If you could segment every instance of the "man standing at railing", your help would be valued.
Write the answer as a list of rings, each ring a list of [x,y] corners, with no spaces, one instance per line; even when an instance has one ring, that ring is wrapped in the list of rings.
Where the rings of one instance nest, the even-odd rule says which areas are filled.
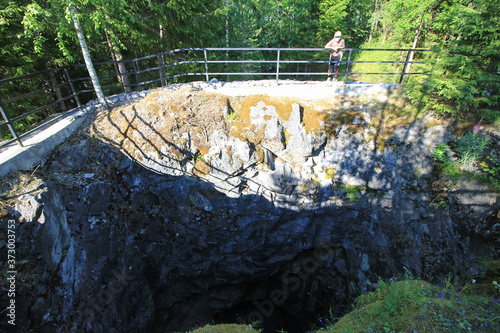
[[[343,55],[343,48],[345,48],[345,40],[341,38],[341,32],[337,31],[334,36],[334,38],[325,45],[325,48],[331,50],[330,58],[329,62],[328,77],[327,81],[331,81],[331,73],[335,72],[334,81],[338,80],[337,79],[337,74],[339,70],[340,62]]]

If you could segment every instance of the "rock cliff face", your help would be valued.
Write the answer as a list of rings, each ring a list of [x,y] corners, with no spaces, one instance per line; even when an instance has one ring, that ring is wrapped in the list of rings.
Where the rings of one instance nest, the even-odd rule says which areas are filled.
[[[140,331],[174,332],[212,321],[249,323],[261,321],[265,331],[305,332],[332,308],[335,315],[343,314],[352,300],[377,279],[408,274],[421,279],[439,279],[451,274],[456,281],[478,273],[478,260],[482,257],[498,258],[499,196],[475,182],[463,180],[456,187],[443,191],[446,185],[435,177],[432,151],[438,143],[450,140],[449,128],[444,125],[430,126],[426,117],[395,128],[383,144],[377,137],[382,131],[374,122],[376,108],[343,107],[354,113],[338,122],[326,118],[314,132],[306,128],[304,108],[294,103],[285,120],[273,106],[261,100],[251,106],[248,115],[248,131],[233,131],[231,121],[224,118],[233,112],[222,98],[218,116],[214,114],[212,130],[182,131],[182,121],[168,125],[178,130],[169,137],[153,124],[168,121],[167,116],[150,119],[135,108],[120,111],[123,119],[131,120],[123,127],[113,113],[92,124],[93,133],[102,133],[101,140],[81,134],[68,141],[44,167],[46,177],[31,192],[19,197],[9,211],[17,221],[18,272],[18,327],[25,331],[69,332],[78,331],[107,332]],[[117,124],[115,133],[104,133],[105,118]],[[434,204],[441,193],[447,194],[446,207]],[[132,120],[135,114],[145,120],[142,126]],[[155,139],[161,136],[164,143],[154,144]]]

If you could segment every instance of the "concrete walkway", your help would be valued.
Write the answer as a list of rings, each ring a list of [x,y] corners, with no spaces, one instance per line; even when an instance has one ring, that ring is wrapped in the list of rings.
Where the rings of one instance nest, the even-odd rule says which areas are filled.
[[[43,126],[22,139],[23,147],[21,147],[16,141],[4,147],[0,148],[0,178],[11,172],[21,170],[31,170],[44,161],[47,157],[54,149],[58,145],[73,133],[83,122],[87,116],[86,112],[79,110],[71,110],[60,116],[60,118],[53,122]]]
[[[342,81],[338,82],[316,81],[304,81],[282,80],[276,82],[276,80],[260,80],[262,81],[223,82],[219,82],[210,84],[202,83],[199,87],[208,92],[219,93],[228,96],[262,95],[277,96],[285,96],[294,97],[305,100],[315,100],[328,98],[334,96],[347,96],[366,95],[381,94],[385,95],[393,89],[399,86],[399,84],[354,83],[350,83],[346,84]]]

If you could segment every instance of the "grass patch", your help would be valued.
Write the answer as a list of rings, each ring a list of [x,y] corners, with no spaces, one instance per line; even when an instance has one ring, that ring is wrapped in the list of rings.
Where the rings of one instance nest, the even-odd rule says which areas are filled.
[[[206,326],[191,331],[188,333],[258,333],[262,331],[254,329],[247,325],[228,324],[224,324],[214,325],[207,324]]]
[[[496,298],[499,294],[491,288],[491,283],[483,285],[474,284],[475,288],[472,292],[469,284],[457,292],[449,283],[440,286],[417,280],[407,280],[399,281],[393,278],[387,282],[381,281],[371,286],[372,291],[360,296],[354,310],[329,327],[320,332],[417,332],[421,333],[430,332],[495,332],[500,325],[500,301]]]
[[[365,186],[360,186],[343,184],[339,184],[334,187],[334,191],[337,190],[344,192],[346,194],[350,201],[355,202],[357,201],[361,193],[361,192],[365,190]],[[335,170],[332,170],[332,177],[334,174]]]
[[[352,53],[352,60],[359,61],[405,61],[408,55],[408,51],[358,51]],[[403,73],[404,63],[395,64],[394,63],[353,63],[350,71],[360,73]],[[401,76],[400,74],[387,75],[369,74],[356,74],[349,76],[350,80],[365,82],[382,83],[399,83]],[[370,49],[388,49],[411,48],[411,45],[393,45],[389,42],[385,42],[379,40],[369,43],[365,43],[359,48]],[[410,72],[417,73],[425,70],[427,64],[411,63]],[[415,52],[413,61],[418,62],[428,57],[430,52]]]

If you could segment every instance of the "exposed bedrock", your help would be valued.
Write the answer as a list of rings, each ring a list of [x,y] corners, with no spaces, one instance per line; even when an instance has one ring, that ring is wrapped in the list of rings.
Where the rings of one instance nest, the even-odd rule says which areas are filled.
[[[56,155],[45,167],[56,175],[33,191],[20,197],[10,213],[23,223],[17,223],[17,255],[20,259],[17,302],[18,328],[24,331],[50,332],[81,331],[104,332],[170,332],[186,330],[210,321],[251,323],[260,320],[268,333],[281,328],[289,332],[305,332],[332,308],[333,315],[345,314],[351,301],[377,279],[408,274],[420,279],[440,279],[450,274],[457,281],[478,273],[477,259],[484,257],[498,258],[498,213],[500,204],[498,195],[477,183],[464,180],[447,192],[448,202],[445,208],[435,204],[432,149],[450,136],[445,126],[426,127],[419,123],[398,127],[384,149],[379,149],[364,133],[351,134],[345,125],[339,127],[334,136],[307,133],[301,124],[300,108],[296,106],[286,123],[274,116],[272,108],[261,105],[251,115],[256,127],[266,125],[260,147],[264,149],[263,158],[256,157],[257,147],[221,131],[213,132],[211,149],[204,157],[211,171],[195,177],[191,175],[193,160],[175,165],[176,174],[157,173],[168,169],[163,165],[152,171],[165,157],[153,163],[132,160],[114,147],[91,138]],[[340,183],[359,187],[353,199]],[[82,165],[94,165],[94,173],[79,171]]]

